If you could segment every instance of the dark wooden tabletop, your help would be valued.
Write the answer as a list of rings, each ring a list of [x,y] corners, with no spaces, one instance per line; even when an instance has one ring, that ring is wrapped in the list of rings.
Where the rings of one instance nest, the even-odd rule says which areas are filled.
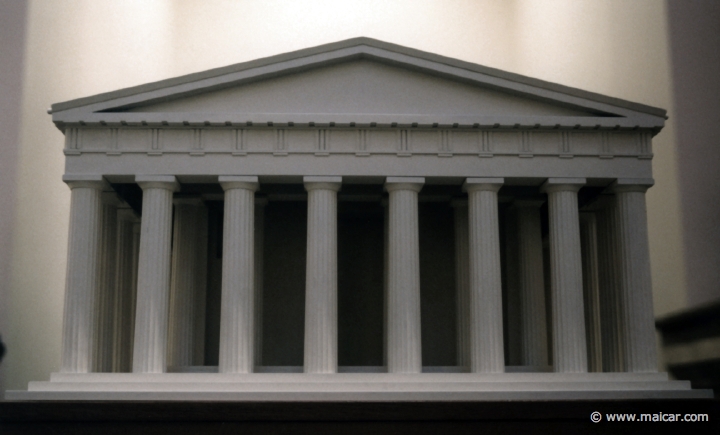
[[[43,402],[0,401],[0,434],[161,434],[265,434],[269,433],[356,434],[471,434],[488,433],[497,434],[546,433],[689,433],[693,435],[707,433],[720,434],[720,400],[670,400],[487,402],[168,402],[113,402],[51,401]],[[623,423],[606,421],[608,413],[660,414],[707,414],[709,422],[645,422]],[[598,423],[590,422],[592,412],[600,412],[604,418]]]

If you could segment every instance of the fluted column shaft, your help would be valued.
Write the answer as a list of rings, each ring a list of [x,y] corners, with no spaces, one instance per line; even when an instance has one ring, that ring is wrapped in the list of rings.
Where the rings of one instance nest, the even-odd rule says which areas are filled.
[[[173,230],[173,239],[168,336],[168,366],[190,366],[194,364],[196,349],[202,343],[196,343],[201,338],[195,334],[199,322],[195,319],[199,316],[203,317],[205,285],[206,257],[206,247],[202,243],[208,241],[203,237],[206,233],[206,219],[202,214],[207,212],[201,198],[177,198],[173,201],[175,206]]]
[[[220,176],[219,181],[225,192],[225,198],[223,232],[223,256],[220,337],[219,369],[220,373],[252,373],[254,368],[254,323],[255,317],[254,288],[254,225],[255,193],[258,187],[258,178],[253,176]]]
[[[308,373],[337,373],[337,278],[337,193],[341,186],[341,177],[305,177],[304,182],[308,195],[307,248],[305,314],[304,371]]]
[[[197,217],[197,229],[196,233],[197,243],[196,261],[199,266],[194,276],[195,285],[192,333],[193,333],[192,360],[192,365],[199,366],[204,365],[205,359],[205,338],[207,295],[208,271],[208,221],[209,217],[207,208],[203,204]]]
[[[468,201],[456,199],[451,202],[454,212],[455,265],[457,333],[457,364],[467,369],[470,365],[470,296],[469,291],[470,287],[469,268],[469,240]]]
[[[617,205],[616,213],[619,239],[620,293],[622,303],[625,369],[630,372],[657,372],[657,361],[649,252],[645,192],[652,185],[653,181],[620,180],[614,184],[613,189],[616,195]]]
[[[520,200],[513,203],[516,209],[518,230],[519,290],[520,319],[521,329],[521,364],[532,366],[546,366],[548,362],[548,350],[544,279],[543,250],[540,208],[545,201]]]
[[[422,368],[420,303],[419,236],[418,209],[418,194],[424,183],[424,178],[387,177],[385,187],[389,194],[388,286],[387,351],[388,373],[420,373]]]
[[[470,344],[470,372],[495,373],[504,372],[505,368],[503,342],[502,296],[500,258],[498,204],[497,193],[505,180],[501,178],[468,178],[463,188],[468,192],[469,232]]]
[[[113,368],[114,334],[114,318],[116,291],[117,221],[117,211],[121,202],[114,192],[102,192],[102,205],[101,236],[99,282],[96,297],[96,335],[95,372],[111,372]]]
[[[95,295],[98,284],[101,212],[101,192],[105,184],[101,176],[90,176],[80,177],[64,176],[63,179],[71,189],[71,199],[70,216],[63,325],[61,372],[72,373],[86,373],[91,371],[93,367],[94,341],[94,321]]]
[[[134,348],[135,329],[137,316],[137,299],[138,277],[139,269],[140,247],[140,242],[142,225],[140,217],[133,225],[132,258],[132,278],[131,299],[130,306],[131,304],[130,323],[131,327],[130,332],[130,341],[131,339],[129,355],[129,371],[132,371]]]
[[[602,356],[602,371],[607,372],[620,372],[625,371],[624,354],[624,340],[622,332],[623,326],[622,313],[619,286],[618,253],[619,249],[616,214],[616,200],[614,195],[605,195],[596,202],[596,219],[598,246],[598,275]]]
[[[139,257],[133,361],[133,373],[161,373],[166,371],[167,335],[171,256],[172,202],[173,192],[179,189],[174,176],[136,176],[136,181],[143,190],[143,202],[141,228]]]
[[[584,183],[586,179],[549,179],[542,188],[548,194],[551,279],[551,292],[553,335],[553,352],[554,372],[587,372],[587,354],[585,334],[581,253],[577,192]]]
[[[134,308],[133,304],[134,298],[133,294],[134,286],[133,281],[136,256],[134,252],[134,234],[133,229],[136,223],[137,218],[131,208],[126,206],[117,210],[117,232],[116,277],[115,284],[116,288],[114,306],[113,372],[129,372],[131,368],[132,340],[132,323],[134,319],[133,312]]]
[[[584,299],[588,365],[588,370],[592,372],[602,372],[602,351],[599,282],[597,228],[597,220],[595,214],[590,212],[582,212],[580,216],[580,228],[582,255],[582,264]]]

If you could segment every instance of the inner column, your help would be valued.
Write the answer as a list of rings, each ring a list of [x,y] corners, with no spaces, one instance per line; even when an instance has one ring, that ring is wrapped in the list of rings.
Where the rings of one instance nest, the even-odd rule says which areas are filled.
[[[525,199],[513,202],[517,212],[519,275],[519,292],[521,335],[521,364],[528,366],[546,366],[548,362],[548,355],[544,282],[542,237],[540,208],[545,201]]]
[[[203,365],[201,356],[204,352],[204,347],[201,339],[204,335],[204,322],[207,252],[207,211],[200,197],[174,198],[175,209],[174,214],[169,326],[168,337],[168,366],[182,366]]]

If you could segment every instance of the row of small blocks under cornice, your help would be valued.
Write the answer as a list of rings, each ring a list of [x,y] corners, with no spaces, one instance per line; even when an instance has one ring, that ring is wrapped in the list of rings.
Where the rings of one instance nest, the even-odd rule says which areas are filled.
[[[306,128],[371,129],[375,128],[396,129],[447,129],[470,130],[522,130],[531,131],[574,130],[593,131],[598,130],[621,131],[645,130],[650,131],[653,135],[661,130],[657,128],[646,128],[638,125],[632,126],[622,126],[618,125],[608,126],[597,125],[563,124],[546,125],[536,124],[527,125],[523,124],[496,124],[424,123],[412,123],[380,122],[362,123],[348,122],[338,123],[334,122],[318,123],[313,122],[305,123],[288,122],[284,123],[274,122],[212,122],[208,121],[200,122],[148,122],[144,121],[132,122],[121,121],[117,122],[96,121],[90,122],[82,121],[70,123],[60,121],[55,124],[63,131],[67,128],[202,128],[239,128],[278,129]]]

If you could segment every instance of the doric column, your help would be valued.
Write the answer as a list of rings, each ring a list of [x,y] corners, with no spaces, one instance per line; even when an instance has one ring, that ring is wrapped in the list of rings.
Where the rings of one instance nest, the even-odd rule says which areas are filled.
[[[197,231],[198,245],[197,254],[198,258],[197,262],[200,266],[194,276],[196,284],[196,289],[194,296],[193,343],[193,348],[192,365],[196,366],[200,366],[204,365],[205,359],[205,338],[207,295],[208,271],[208,222],[209,216],[207,207],[204,204],[197,218]]]
[[[551,282],[551,293],[553,336],[553,352],[554,372],[587,372],[587,354],[585,334],[581,253],[577,192],[587,181],[582,178],[550,178],[543,186],[543,191],[548,193]]]
[[[595,214],[591,212],[581,212],[580,217],[580,229],[582,256],[582,267],[584,298],[588,367],[589,372],[602,372],[602,352],[599,289],[599,282],[597,240],[597,220]]]
[[[337,373],[337,367],[337,248],[337,193],[341,186],[342,177],[304,177],[305,188],[308,192],[308,213],[305,320],[304,371],[308,373]]]
[[[133,314],[134,308],[134,270],[137,266],[134,262],[137,258],[134,252],[134,234],[133,229],[138,220],[133,210],[128,205],[117,209],[117,241],[115,295],[114,307],[113,372],[129,372],[131,368],[132,342],[132,325],[134,318]]]
[[[225,193],[223,232],[223,252],[219,367],[220,373],[252,373],[254,368],[254,319],[255,313],[254,292],[254,224],[255,192],[258,188],[258,178],[254,176],[220,176],[219,181]]]
[[[598,275],[602,356],[602,371],[607,372],[620,372],[625,371],[624,354],[624,344],[622,332],[623,324],[619,286],[619,277],[618,238],[616,214],[616,199],[614,195],[602,195],[593,205],[596,217],[598,256]]]
[[[199,344],[195,341],[202,339],[196,335],[198,315],[204,318],[204,302],[206,269],[207,265],[206,250],[207,218],[202,215],[208,213],[200,197],[175,198],[173,202],[175,207],[174,216],[169,318],[168,335],[168,366],[193,366]]]
[[[122,202],[114,192],[106,191],[101,194],[102,207],[99,275],[95,311],[96,319],[95,372],[111,372],[113,368],[114,332],[114,305],[116,294],[117,216],[117,211]]]
[[[548,362],[548,348],[544,280],[543,252],[540,208],[545,201],[539,200],[515,200],[514,206],[516,210],[518,241],[518,269],[520,318],[521,332],[520,336],[521,348],[521,364],[532,366],[546,366]]]
[[[174,176],[148,175],[138,175],[135,180],[143,190],[143,200],[139,257],[133,360],[133,373],[161,373],[166,371],[167,336],[171,256],[172,196],[179,186]]]
[[[255,277],[254,281],[255,289],[255,347],[254,352],[255,366],[262,366],[262,361],[263,343],[262,339],[263,335],[263,300],[264,286],[263,282],[264,264],[264,219],[265,207],[268,201],[267,198],[255,198],[255,233],[254,242],[255,246],[254,253]]]
[[[457,333],[457,365],[468,369],[470,365],[470,307],[469,302],[470,296],[469,291],[470,287],[469,268],[469,241],[468,200],[454,199],[450,202],[454,210],[455,265]]]
[[[624,337],[624,350],[625,370],[631,372],[657,372],[657,361],[649,252],[645,192],[655,182],[651,179],[618,179],[614,184],[612,189],[615,193],[617,202],[616,215],[618,232],[619,256],[620,297],[622,305],[622,333]]]
[[[505,368],[503,344],[503,321],[499,234],[498,200],[497,193],[504,182],[504,178],[468,178],[463,187],[468,192],[469,208],[469,223],[470,331],[470,372],[496,373],[503,372]]]
[[[385,187],[389,193],[388,254],[387,347],[388,373],[418,373],[422,372],[420,300],[419,239],[418,206],[418,194],[424,183],[424,178],[414,177],[387,177]]]
[[[95,296],[98,284],[101,213],[101,191],[106,185],[101,175],[76,176],[64,175],[63,180],[71,188],[71,198],[64,310],[61,372],[72,373],[86,373],[91,371],[93,367],[94,343],[94,324]]]

